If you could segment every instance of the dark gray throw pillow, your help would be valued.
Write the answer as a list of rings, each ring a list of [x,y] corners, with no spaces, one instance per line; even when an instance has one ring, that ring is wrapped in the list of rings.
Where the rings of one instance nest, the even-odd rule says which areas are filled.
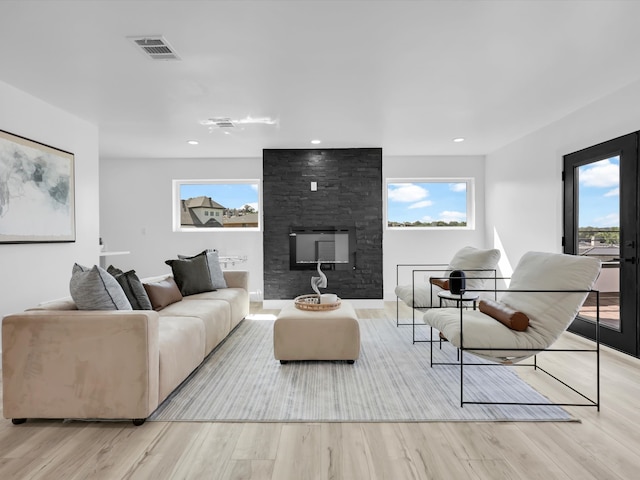
[[[206,255],[209,272],[214,290],[222,288],[227,288],[226,280],[225,280],[223,272],[220,266],[218,251],[214,249],[208,249],[195,256]],[[188,259],[195,258],[193,256],[178,255],[178,259]]]
[[[111,265],[107,268],[107,272],[113,276],[122,288],[133,309],[136,310],[151,310],[152,308],[151,302],[143,285],[138,276],[136,275],[135,270],[132,270],[125,272]]]
[[[115,278],[100,267],[94,266],[91,268],[84,267],[76,263],[73,267],[70,283],[70,293],[76,305],[79,310],[131,310],[131,305],[126,296],[122,288]]]
[[[165,261],[172,269],[175,281],[179,288],[182,295],[185,296],[214,290],[210,276],[205,251],[204,253],[188,259],[174,259]]]

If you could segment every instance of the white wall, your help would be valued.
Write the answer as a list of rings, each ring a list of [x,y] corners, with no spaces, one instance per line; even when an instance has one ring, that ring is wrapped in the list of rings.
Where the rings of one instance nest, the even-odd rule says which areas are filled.
[[[135,269],[140,278],[172,272],[170,268],[163,262],[180,254],[189,255],[197,254],[207,248],[215,248],[223,255],[247,255],[247,262],[227,267],[238,270],[250,270],[250,292],[261,297],[263,290],[263,257],[262,232],[231,229],[217,232],[172,232],[172,181],[178,179],[262,179],[262,158],[228,159],[102,159],[100,163],[100,186],[101,192],[100,215],[100,232],[108,251],[129,251],[130,255],[107,257],[107,265],[112,264],[124,270]]]
[[[263,255],[262,232],[245,232],[229,231],[206,233],[177,233],[172,231],[172,179],[236,179],[241,178],[262,179],[262,158],[232,159],[214,159],[103,159],[100,163],[100,183],[101,201],[100,205],[101,235],[109,251],[130,251],[130,255],[109,257],[106,261],[124,269],[134,269],[142,277],[171,272],[163,262],[180,254],[195,254],[206,248],[217,248],[222,255],[247,255],[248,261],[230,268],[250,270],[250,288],[255,298],[263,293]],[[428,177],[457,176],[474,177],[476,181],[476,229],[472,231],[402,232],[384,231],[384,295],[387,300],[395,300],[395,264],[405,262],[446,262],[460,248],[466,245],[481,246],[485,238],[484,225],[484,157],[383,157],[383,176],[395,178],[415,176]]]
[[[483,156],[413,156],[409,157],[383,157],[383,179],[420,177],[425,178],[450,177],[475,178],[475,230],[430,230],[412,231],[384,230],[383,248],[384,276],[384,299],[388,301],[395,300],[394,289],[397,283],[411,282],[410,269],[403,269],[401,273],[408,274],[408,278],[401,275],[399,282],[396,281],[396,264],[437,263],[447,263],[460,248],[470,245],[479,248],[485,248],[485,208],[484,204],[485,186],[484,177],[485,161]]]
[[[562,252],[561,240],[563,225],[562,183],[561,178],[563,155],[577,151],[640,129],[640,82],[636,82],[587,106],[560,120],[502,148],[486,157],[486,177],[487,245],[499,247],[502,251],[501,271],[507,277],[523,254],[530,250]]]
[[[0,316],[21,311],[40,302],[69,295],[69,282],[73,262],[90,265],[98,262],[99,199],[98,180],[98,128],[93,125],[0,81],[0,129],[71,152],[75,154],[75,181],[76,243],[26,244],[0,244],[0,264],[2,273],[0,277]]]

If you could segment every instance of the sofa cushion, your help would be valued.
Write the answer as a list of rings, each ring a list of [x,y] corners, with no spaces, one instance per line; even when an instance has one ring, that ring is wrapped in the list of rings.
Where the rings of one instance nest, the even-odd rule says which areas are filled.
[[[240,288],[229,287],[220,290],[192,295],[184,300],[223,300],[227,302],[230,308],[231,322],[230,328],[232,329],[244,318],[249,314],[249,304],[250,306],[249,294],[246,289]]]
[[[205,348],[204,355],[208,354],[214,348],[227,336],[231,329],[231,309],[227,302],[220,300],[203,300],[194,299],[194,295],[188,297],[184,297],[183,301],[172,304],[163,309],[160,313],[160,317],[196,317],[200,319],[204,325],[205,337]]]
[[[132,270],[125,272],[111,265],[107,268],[107,272],[112,275],[121,286],[131,305],[134,310],[151,310],[152,306],[148,296],[140,280],[133,269]]]
[[[182,317],[160,316],[158,341],[159,353],[159,401],[163,400],[204,360],[205,342],[205,335],[203,322],[199,318],[193,317]]]
[[[181,293],[176,283],[172,277],[167,277],[156,282],[143,283],[143,285],[152,305],[153,310],[160,310],[173,303],[178,302],[183,298]]]
[[[171,267],[173,272],[173,276],[183,296],[214,290],[210,275],[206,255],[206,251],[191,258],[166,260],[165,263]]]
[[[84,267],[76,263],[73,267],[70,283],[70,293],[76,305],[79,310],[129,310],[132,308],[122,288],[115,278],[100,267],[95,265],[91,268]]]
[[[205,255],[207,260],[207,264],[213,288],[214,289],[227,288],[227,284],[222,270],[220,266],[218,252],[214,249],[208,249],[195,256]],[[192,256],[178,255],[178,259],[189,259],[196,258]]]

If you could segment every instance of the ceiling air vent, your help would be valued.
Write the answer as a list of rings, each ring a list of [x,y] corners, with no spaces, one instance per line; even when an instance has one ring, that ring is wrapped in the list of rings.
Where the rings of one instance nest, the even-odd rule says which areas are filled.
[[[156,35],[154,36],[127,37],[148,57],[154,60],[181,60],[165,39],[160,35]]]
[[[227,117],[215,117],[217,118],[212,118],[202,121],[201,124],[204,125],[209,126],[210,128],[214,127],[221,128],[235,128],[236,126],[234,122],[231,118]]]

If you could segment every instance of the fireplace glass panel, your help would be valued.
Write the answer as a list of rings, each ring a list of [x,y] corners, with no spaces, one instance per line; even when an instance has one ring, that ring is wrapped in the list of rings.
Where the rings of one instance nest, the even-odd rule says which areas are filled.
[[[318,261],[323,262],[323,269],[348,269],[355,268],[355,236],[352,228],[344,227],[322,227],[314,228],[292,227],[290,233],[290,269],[315,269]]]

